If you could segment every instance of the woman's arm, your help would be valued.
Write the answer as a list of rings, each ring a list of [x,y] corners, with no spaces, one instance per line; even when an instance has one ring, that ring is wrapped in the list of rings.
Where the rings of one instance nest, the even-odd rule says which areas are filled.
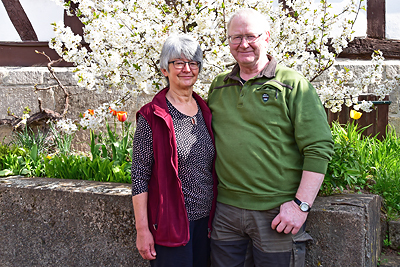
[[[138,248],[139,252],[143,258],[148,260],[152,260],[156,258],[156,254],[154,246],[154,240],[148,226],[147,206],[148,198],[148,192],[143,193],[139,194],[132,197],[135,219],[136,230],[137,232],[136,247]]]
[[[131,174],[132,182],[132,199],[137,233],[136,246],[144,259],[151,260],[155,259],[156,254],[154,246],[154,239],[149,229],[148,224],[147,204],[148,202],[148,181],[150,180],[152,167],[154,159],[152,145],[152,134],[150,126],[142,116],[139,116],[133,142],[132,163],[132,170]]]

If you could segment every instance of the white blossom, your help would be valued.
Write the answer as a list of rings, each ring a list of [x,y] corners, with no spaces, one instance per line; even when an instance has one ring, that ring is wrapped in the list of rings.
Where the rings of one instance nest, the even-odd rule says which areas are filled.
[[[335,69],[334,64],[338,55],[354,37],[352,27],[354,22],[349,19],[360,11],[362,0],[352,0],[345,2],[341,14],[333,14],[328,0],[323,0],[316,4],[314,0],[285,0],[289,9],[283,9],[283,2],[279,3],[277,7],[273,5],[273,1],[261,0],[248,0],[238,1],[228,0],[200,1],[128,0],[115,1],[101,0],[72,0],[73,3],[79,3],[80,20],[85,23],[83,39],[88,44],[89,50],[81,45],[81,37],[73,34],[71,30],[60,22],[54,25],[55,37],[50,42],[50,46],[67,61],[72,62],[76,65],[75,74],[79,85],[90,90],[103,91],[122,90],[136,94],[140,92],[153,93],[165,87],[165,80],[159,69],[158,61],[163,43],[171,33],[186,33],[198,40],[204,53],[204,64],[200,78],[194,87],[195,91],[206,98],[209,84],[215,75],[225,70],[234,62],[226,42],[227,29],[226,24],[230,16],[239,9],[245,7],[254,7],[271,19],[271,35],[268,52],[276,58],[279,63],[298,70],[309,80],[313,82],[325,106],[335,112],[340,111],[342,103],[350,106],[357,103],[357,97],[365,91],[370,91],[382,98],[399,82],[400,78],[390,81],[384,80],[382,76],[384,61],[381,53],[374,53],[371,68],[360,77],[355,77],[351,71]],[[101,114],[92,117],[88,115],[80,121],[87,128],[95,128],[105,121]],[[328,73],[328,79],[323,82],[314,82],[322,73]],[[337,24],[342,32],[334,37],[332,29]],[[366,104],[357,107],[367,108]]]

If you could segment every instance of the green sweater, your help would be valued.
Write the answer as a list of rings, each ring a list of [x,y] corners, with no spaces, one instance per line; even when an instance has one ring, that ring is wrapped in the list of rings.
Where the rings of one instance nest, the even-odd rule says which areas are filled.
[[[238,64],[231,72],[227,71],[217,76],[211,85],[208,97],[208,104],[212,112],[213,117],[212,124],[215,137],[217,156],[215,166],[219,181],[218,190],[218,201],[226,204],[245,209],[254,210],[268,210],[279,206],[283,203],[293,199],[298,188],[303,170],[321,173],[325,174],[333,149],[333,142],[325,111],[315,89],[305,78],[295,71],[277,64],[275,58],[269,57],[270,61],[264,70],[244,84],[240,81]]]

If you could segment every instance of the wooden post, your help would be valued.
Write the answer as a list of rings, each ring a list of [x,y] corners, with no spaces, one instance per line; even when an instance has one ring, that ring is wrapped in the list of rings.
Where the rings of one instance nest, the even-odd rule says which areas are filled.
[[[367,36],[371,38],[384,39],[385,39],[385,15],[386,11],[385,6],[385,0],[367,0]]]

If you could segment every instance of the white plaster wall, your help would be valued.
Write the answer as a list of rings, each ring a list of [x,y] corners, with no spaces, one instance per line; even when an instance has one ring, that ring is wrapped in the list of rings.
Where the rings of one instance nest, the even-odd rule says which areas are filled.
[[[398,0],[386,0],[386,38],[389,39],[396,40],[400,40],[400,1]]]
[[[49,41],[54,36],[51,24],[53,22],[58,22],[63,20],[63,8],[57,5],[55,1],[49,0],[20,0],[20,2],[32,24],[37,36],[39,41]],[[0,41],[21,41],[20,37],[12,24],[5,9],[3,4],[1,2],[0,7]]]
[[[366,37],[367,27],[367,18],[366,11],[362,10],[361,9],[357,16],[353,14],[345,18],[347,20],[355,20],[355,25],[354,23],[353,29],[355,32],[355,37]],[[331,4],[331,8],[327,10],[329,13],[334,14],[339,14],[343,11],[343,7],[348,3],[351,1],[349,0],[328,0],[328,3]],[[342,30],[338,27],[334,29],[333,28],[334,34],[335,35],[340,34]],[[315,4],[320,2],[319,0],[315,0]]]

